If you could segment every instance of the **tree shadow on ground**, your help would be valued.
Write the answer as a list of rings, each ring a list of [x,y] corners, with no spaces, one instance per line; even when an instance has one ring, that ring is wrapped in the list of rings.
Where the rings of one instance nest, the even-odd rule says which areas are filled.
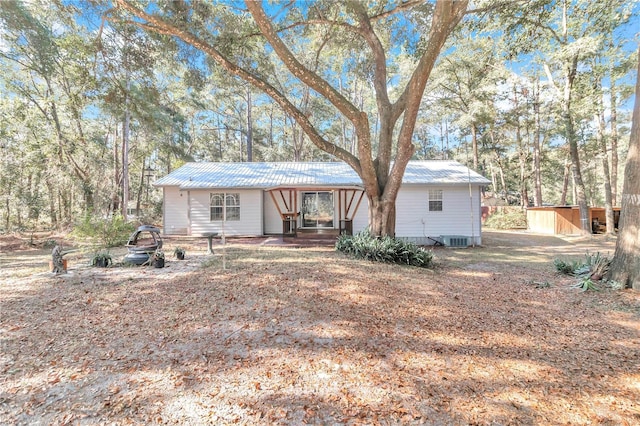
[[[2,388],[0,396],[0,420],[11,422],[113,421],[193,423],[221,422],[295,424],[421,423],[432,424],[580,422],[595,418],[613,423],[640,419],[634,410],[640,344],[638,318],[592,307],[593,297],[562,288],[538,289],[525,284],[532,271],[523,266],[479,271],[451,268],[434,271],[357,261],[326,251],[293,250],[286,253],[252,247],[229,253],[229,270],[222,270],[219,265],[170,279],[137,279],[119,284],[95,282],[63,286],[46,281],[17,298],[3,298],[0,307],[3,329]],[[552,272],[537,278],[552,278]]]

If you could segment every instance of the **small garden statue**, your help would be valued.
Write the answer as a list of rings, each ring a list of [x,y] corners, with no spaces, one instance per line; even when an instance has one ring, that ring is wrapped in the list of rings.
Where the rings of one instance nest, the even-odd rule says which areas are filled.
[[[67,272],[64,265],[63,257],[65,253],[62,250],[62,245],[56,244],[52,251],[52,262],[53,266],[52,271],[56,274],[66,273]]]

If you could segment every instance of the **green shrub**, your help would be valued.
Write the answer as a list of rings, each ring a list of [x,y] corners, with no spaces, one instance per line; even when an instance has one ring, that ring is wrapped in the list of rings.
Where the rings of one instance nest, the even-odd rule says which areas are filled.
[[[527,220],[525,211],[521,209],[503,209],[505,210],[500,210],[487,218],[484,223],[484,227],[495,229],[527,229]]]
[[[413,243],[387,236],[385,237],[378,237],[372,236],[368,229],[352,236],[341,234],[336,243],[336,250],[360,259],[364,259],[378,262],[402,264],[428,268],[432,265],[433,257],[433,253]]]
[[[574,271],[579,267],[579,263],[576,261],[566,261],[559,259],[554,259],[554,264],[556,271],[562,274],[567,275],[574,275]]]
[[[98,218],[86,215],[80,223],[75,226],[72,234],[77,238],[89,239],[103,247],[115,247],[125,244],[131,234],[135,229],[134,225],[126,222],[121,215],[116,215],[110,218]]]

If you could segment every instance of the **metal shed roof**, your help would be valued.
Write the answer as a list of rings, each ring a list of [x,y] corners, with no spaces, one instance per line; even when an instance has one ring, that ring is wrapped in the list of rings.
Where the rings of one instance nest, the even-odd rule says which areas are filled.
[[[181,189],[238,188],[266,188],[294,186],[325,186],[330,187],[361,186],[362,182],[356,172],[344,162],[255,162],[249,163],[193,162],[186,164],[153,183],[156,187],[177,186]],[[490,184],[486,178],[455,161],[409,161],[402,184]]]

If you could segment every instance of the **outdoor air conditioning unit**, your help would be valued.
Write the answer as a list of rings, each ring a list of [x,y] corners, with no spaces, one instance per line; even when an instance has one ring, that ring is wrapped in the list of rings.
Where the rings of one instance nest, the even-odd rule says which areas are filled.
[[[444,245],[448,247],[466,247],[469,245],[468,241],[468,237],[464,236],[446,235],[441,235],[441,239]]]

